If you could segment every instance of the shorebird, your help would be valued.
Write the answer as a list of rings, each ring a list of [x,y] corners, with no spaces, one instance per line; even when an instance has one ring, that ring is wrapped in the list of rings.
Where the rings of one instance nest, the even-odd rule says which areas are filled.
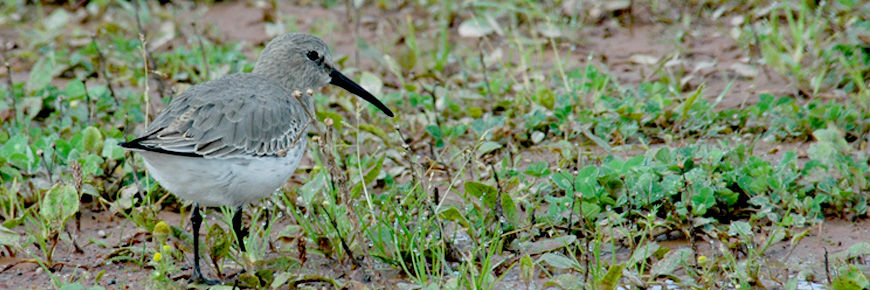
[[[202,220],[199,206],[237,206],[231,222],[241,251],[245,251],[242,227],[242,206],[272,195],[291,176],[304,156],[308,127],[313,121],[313,93],[328,84],[336,85],[373,104],[387,115],[393,117],[393,112],[370,93],[335,69],[329,47],[320,39],[309,34],[291,33],[279,36],[269,42],[261,53],[252,72],[231,74],[191,87],[173,100],[155,119],[140,137],[119,145],[141,155],[147,169],[163,188],[181,198],[194,202],[191,219],[193,233],[194,271],[191,276],[192,282],[219,283],[203,277],[199,262],[199,231]]]

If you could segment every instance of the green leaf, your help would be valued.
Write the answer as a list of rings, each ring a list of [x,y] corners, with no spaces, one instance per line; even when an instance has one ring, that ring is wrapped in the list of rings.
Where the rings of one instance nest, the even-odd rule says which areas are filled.
[[[560,254],[552,253],[544,253],[536,262],[540,264],[544,263],[552,267],[563,270],[571,269],[575,269],[580,270],[580,265],[576,261],[564,256]]]
[[[542,177],[550,175],[551,172],[548,168],[549,164],[546,162],[541,161],[530,165],[527,167],[524,173],[535,177]]]
[[[326,179],[327,181],[326,174],[327,174],[325,170],[320,170],[310,178],[311,179],[299,188],[300,195],[305,204],[306,205],[310,205],[313,201],[315,195],[325,189]]]
[[[503,147],[502,145],[496,142],[490,141],[484,141],[478,148],[478,156],[481,156],[485,154],[501,148]]]
[[[284,285],[289,280],[294,277],[294,275],[288,272],[281,272],[276,275],[275,275],[274,279],[270,285],[271,290],[272,289],[277,289]]]
[[[440,212],[439,211],[439,216],[443,219],[456,222],[462,226],[470,229],[470,224],[466,218],[462,214],[459,210],[453,207],[448,207]]]
[[[67,219],[79,211],[79,197],[75,188],[71,185],[64,185],[56,184],[47,192],[40,205],[39,211],[41,216],[50,222],[54,227],[58,229],[62,228]]]
[[[218,261],[224,257],[226,257],[229,252],[230,247],[231,243],[230,243],[228,235],[219,224],[215,223],[208,230],[205,240],[207,244],[211,245],[210,247],[206,247],[209,251],[209,255],[213,260]],[[243,243],[243,241],[238,241],[238,243]]]
[[[63,93],[66,96],[71,99],[82,99],[86,94],[86,89],[84,84],[81,80],[77,79],[68,83],[66,88]]]
[[[101,156],[107,159],[112,160],[118,160],[124,157],[124,149],[118,145],[118,141],[115,139],[106,139],[103,145],[103,150],[102,148]]]
[[[334,112],[328,111],[317,111],[315,114],[317,118],[320,122],[324,122],[325,118],[329,118],[333,120],[333,125],[338,131],[342,131],[343,127],[343,123],[344,119],[343,116]]]
[[[688,265],[691,261],[692,257],[692,253],[691,249],[685,248],[680,248],[682,249],[667,252],[662,259],[653,264],[650,273],[653,278],[663,275],[674,275],[673,273],[683,265]]]
[[[739,235],[743,237],[752,237],[752,231],[751,226],[748,222],[742,221],[735,221],[730,224],[728,232],[729,235],[734,236]]]
[[[39,58],[30,72],[30,77],[26,85],[27,90],[30,92],[36,92],[42,90],[48,86],[55,73],[55,67],[56,65],[54,52],[50,50],[45,57]],[[64,9],[55,9],[59,11]]]
[[[523,242],[520,244],[520,248],[523,254],[532,256],[538,254],[550,252],[556,250],[569,246],[574,245],[577,240],[577,237],[573,235],[568,235],[564,236],[560,236],[555,238],[549,238],[541,239],[537,241],[533,242]]]
[[[632,255],[629,260],[632,264],[645,262],[648,259],[657,251],[660,249],[660,245],[654,242],[648,242],[643,246],[636,249]]]
[[[671,154],[670,149],[666,147],[663,147],[657,151],[655,155],[655,160],[664,163],[670,163],[671,161]]]
[[[597,203],[586,202],[582,202],[581,205],[583,211],[583,215],[588,219],[593,220],[601,213],[601,206]]]
[[[91,176],[89,175],[98,176],[103,175],[103,170],[100,165],[105,161],[101,157],[95,154],[90,154],[78,160],[80,162],[83,176]]]
[[[471,195],[480,199],[486,207],[493,208],[496,206],[497,191],[494,187],[484,184],[476,182],[467,182],[465,185],[465,189],[466,193]]]
[[[384,155],[378,159],[373,167],[364,175],[363,179],[365,184],[370,184],[374,182],[377,177],[380,173],[382,169],[384,159]],[[355,196],[361,192],[363,186],[363,182],[358,182],[350,192]]]
[[[715,206],[715,202],[716,202],[713,190],[709,187],[704,187],[696,194],[692,196],[692,200],[694,207],[693,213],[700,216],[705,214],[707,210]]]
[[[578,176],[580,178],[591,179],[593,180],[598,178],[599,174],[599,169],[597,166],[589,165],[579,171]]]
[[[511,225],[515,228],[519,226],[519,216],[515,202],[509,194],[501,194],[501,202],[503,210],[505,217]]]
[[[582,276],[574,273],[569,274],[562,274],[555,277],[544,283],[544,287],[557,287],[561,289],[585,289],[586,286],[581,282]]]
[[[615,289],[618,284],[619,286],[619,281],[622,277],[623,273],[624,264],[617,264],[610,267],[605,275],[602,279],[602,287],[599,289]]]
[[[529,255],[525,255],[520,258],[520,276],[523,281],[530,284],[531,279],[535,278],[535,264]]]
[[[63,9],[55,9],[48,17],[44,19],[44,23],[46,31],[56,31],[66,26],[69,21],[71,17],[70,13]]]
[[[847,251],[839,255],[841,258],[848,259],[867,256],[870,255],[870,243],[865,242],[861,242],[853,245],[849,247]]]
[[[0,245],[12,247],[16,248],[20,248],[20,241],[21,235],[4,226],[0,226]]]
[[[388,136],[381,128],[377,127],[367,124],[359,124],[359,129],[363,131],[369,132],[377,136],[384,141],[388,141],[390,139]]]
[[[840,290],[861,290],[870,288],[870,282],[860,269],[855,265],[850,265],[840,268],[840,275],[834,278],[832,282],[833,289]]]
[[[100,153],[103,146],[103,137],[100,131],[96,128],[92,126],[88,126],[82,133],[82,142],[83,150],[92,153],[96,154]]]
[[[562,172],[557,172],[551,175],[551,180],[560,188],[567,191],[569,194],[573,194],[574,190],[573,185],[574,176],[571,175],[564,171]]]

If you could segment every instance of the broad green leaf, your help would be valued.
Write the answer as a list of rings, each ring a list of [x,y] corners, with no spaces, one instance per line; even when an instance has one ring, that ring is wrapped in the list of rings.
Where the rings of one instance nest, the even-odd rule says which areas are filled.
[[[564,256],[560,254],[552,253],[544,253],[539,259],[538,257],[537,263],[540,264],[544,263],[552,267],[563,270],[572,269],[580,270],[580,265],[576,261]]]
[[[292,278],[294,277],[294,275],[288,272],[281,272],[276,275],[275,275],[274,279],[270,285],[271,290],[272,289],[276,289],[280,288],[288,281]]]
[[[466,182],[465,187],[466,193],[478,198],[482,201],[485,206],[490,208],[494,208],[496,204],[497,192],[496,188],[488,185],[476,182]]]
[[[862,243],[857,243],[849,247],[847,251],[838,255],[840,258],[849,259],[858,257],[862,257],[870,255],[870,243],[864,242],[860,242]]]
[[[30,72],[30,77],[26,85],[28,92],[37,92],[47,87],[54,76],[56,63],[53,51],[50,51],[46,57],[39,58]],[[59,11],[64,9],[55,9]],[[41,105],[41,98],[40,103]]]
[[[535,177],[542,177],[550,175],[550,171],[548,168],[549,164],[546,162],[541,161],[530,165],[527,167],[524,173]]]
[[[734,236],[739,235],[743,237],[752,237],[752,230],[751,226],[748,222],[742,221],[735,221],[730,224],[728,232],[729,235]]]
[[[330,111],[318,111],[315,113],[317,118],[320,122],[324,122],[325,118],[329,118],[333,120],[333,125],[338,131],[342,131],[343,127],[343,120],[344,120],[343,116],[334,112]]]
[[[577,241],[577,237],[573,235],[568,235],[564,236],[560,236],[555,238],[542,239],[534,242],[522,242],[520,245],[520,250],[523,254],[530,255],[535,255],[539,254],[553,251],[559,249],[572,245]]]
[[[84,84],[81,80],[77,79],[68,83],[66,88],[63,93],[66,96],[71,99],[82,99],[86,94],[86,89]]]
[[[88,126],[82,133],[82,149],[94,154],[100,153],[103,146],[103,137],[100,131],[96,128],[92,126]]]
[[[559,275],[555,277],[544,283],[543,287],[557,287],[561,289],[585,289],[584,283],[582,281],[582,276],[575,273],[565,274]]]
[[[325,170],[320,170],[315,174],[311,177],[312,178],[299,188],[299,192],[305,205],[310,205],[313,201],[315,195],[325,189],[326,179],[326,174],[327,174]]]
[[[598,178],[599,174],[599,169],[597,166],[589,165],[580,170],[577,177],[580,178],[593,179],[593,180]]]
[[[79,196],[74,186],[66,184],[68,185],[55,184],[45,195],[40,205],[40,215],[51,223],[54,227],[59,229],[62,228],[66,220],[73,215],[79,210]]]
[[[670,163],[671,161],[671,154],[670,149],[666,147],[663,147],[657,151],[655,155],[655,160],[664,163]]]
[[[557,172],[551,175],[551,180],[560,188],[572,194],[574,190],[573,186],[573,182],[574,176],[571,175],[564,171],[560,172]]]
[[[650,273],[654,279],[660,275],[674,275],[673,273],[683,265],[688,265],[691,261],[692,257],[692,253],[691,249],[685,248],[680,248],[682,249],[669,251],[662,259],[653,264]]]
[[[102,157],[111,160],[118,160],[124,157],[124,149],[118,145],[118,141],[115,139],[106,139],[103,144],[103,148],[101,154]]]
[[[602,279],[602,289],[616,289],[616,286],[619,285],[619,281],[622,277],[623,273],[623,269],[625,266],[625,264],[617,264],[610,267],[605,275]]]
[[[467,228],[471,227],[468,221],[457,208],[449,207],[439,212],[439,216],[443,219],[452,221],[456,222],[462,226]]]
[[[861,290],[870,288],[870,282],[860,269],[855,265],[850,265],[840,268],[840,275],[834,278],[832,282],[833,289],[840,290]]]
[[[480,156],[493,151],[499,149],[503,147],[502,145],[496,142],[490,141],[484,141],[478,148],[478,156]]]
[[[21,235],[4,226],[0,226],[0,245],[12,247],[16,248],[20,248],[20,241]]]
[[[652,256],[655,252],[659,250],[660,246],[657,242],[649,242],[635,250],[630,259],[630,263],[643,263]]]
[[[693,213],[700,216],[705,214],[707,210],[715,206],[715,202],[716,202],[713,190],[709,187],[703,187],[699,192],[692,196],[692,200],[694,207]]]
[[[601,206],[597,203],[586,202],[582,202],[581,205],[583,211],[583,215],[588,219],[593,220],[601,213]]]

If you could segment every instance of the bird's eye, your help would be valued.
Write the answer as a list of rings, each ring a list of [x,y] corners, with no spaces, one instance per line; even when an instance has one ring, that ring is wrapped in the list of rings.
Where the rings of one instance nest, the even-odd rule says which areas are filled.
[[[318,53],[315,51],[309,51],[307,54],[308,59],[310,59],[311,61],[315,61],[320,58],[319,57]]]

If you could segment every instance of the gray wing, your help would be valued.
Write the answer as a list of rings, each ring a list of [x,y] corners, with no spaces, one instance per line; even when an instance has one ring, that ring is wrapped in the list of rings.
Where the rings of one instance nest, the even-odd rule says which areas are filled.
[[[148,127],[144,136],[129,143],[137,143],[141,149],[188,156],[196,155],[208,158],[227,158],[247,155],[262,156],[271,156],[280,155],[296,144],[296,139],[304,137],[310,117],[304,110],[301,100],[297,99],[284,89],[263,78],[248,74],[233,74],[192,87],[177,97]]]

